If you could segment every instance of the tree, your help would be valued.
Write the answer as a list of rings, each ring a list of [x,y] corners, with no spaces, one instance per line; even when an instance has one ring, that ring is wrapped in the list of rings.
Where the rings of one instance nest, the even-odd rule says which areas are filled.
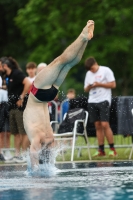
[[[111,67],[114,71],[117,82],[117,89],[115,90],[115,94],[120,95],[131,95],[133,91],[131,84],[133,84],[133,69],[132,67],[133,63],[132,58],[133,52],[132,48],[133,38],[133,27],[132,29],[133,19],[132,15],[133,7],[132,2],[128,0],[124,2],[117,0],[110,1],[106,0],[99,1],[99,0],[88,1],[84,0],[62,1],[57,0],[55,1],[51,0],[47,1],[41,0],[29,0],[26,6],[18,11],[18,14],[15,20],[23,35],[30,49],[32,48],[32,52],[28,60],[33,60],[39,63],[40,62],[44,61],[49,63],[51,61],[61,53],[79,34],[88,19],[94,19],[96,25],[94,39],[90,41],[82,60],[79,65],[83,65],[84,59],[91,55],[95,57],[99,64]],[[70,83],[79,91],[83,90],[83,84],[85,73],[84,69],[78,66],[72,69],[67,79],[69,82],[66,87],[70,87]],[[65,89],[66,81],[63,87]]]
[[[22,8],[28,1],[28,0],[19,1],[17,0],[1,0],[0,3],[1,12],[0,13],[0,45],[1,43],[0,54],[2,56],[11,56],[15,58],[23,63],[26,58],[27,60],[28,54],[25,50],[27,47],[26,43],[23,41],[25,41],[21,34],[20,30],[19,30],[14,21],[14,18],[17,14],[18,9]]]

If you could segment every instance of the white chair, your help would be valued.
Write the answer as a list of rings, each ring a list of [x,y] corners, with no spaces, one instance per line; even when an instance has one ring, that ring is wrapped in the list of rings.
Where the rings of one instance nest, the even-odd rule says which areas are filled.
[[[74,158],[74,154],[75,146],[76,136],[83,136],[86,142],[87,147],[88,151],[88,155],[90,160],[91,160],[90,147],[87,135],[86,127],[88,119],[88,113],[89,112],[85,111],[85,119],[81,119],[75,120],[73,131],[71,132],[66,133],[54,134],[55,140],[70,140],[71,138],[72,142],[72,149],[71,156],[71,160],[72,162]],[[77,129],[79,121],[80,122],[84,123],[83,124],[83,128],[84,127],[83,133],[77,133]],[[54,123],[59,123],[56,121],[51,121],[51,126]]]
[[[132,140],[132,145],[129,157],[129,161],[131,159],[133,152],[133,142]],[[133,109],[131,109],[132,117],[133,115]],[[133,137],[133,136],[132,135],[132,137]]]

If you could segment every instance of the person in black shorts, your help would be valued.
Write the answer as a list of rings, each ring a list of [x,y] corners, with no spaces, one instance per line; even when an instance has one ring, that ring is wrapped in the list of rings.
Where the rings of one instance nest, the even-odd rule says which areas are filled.
[[[24,153],[27,149],[29,145],[29,141],[23,125],[23,111],[25,108],[26,100],[26,96],[25,96],[31,86],[31,84],[27,77],[24,74],[19,67],[17,62],[16,61],[16,60],[11,57],[4,57],[0,58],[0,71],[2,71],[5,75],[6,73],[6,81],[8,93],[9,114],[10,129],[11,133],[12,134],[14,135],[15,153],[15,157],[7,162],[15,162],[19,163],[27,161],[21,156],[21,152],[20,150],[22,146],[22,150]]]
[[[63,53],[47,66],[39,73],[37,75],[31,89],[26,107],[23,117],[24,117],[24,126],[27,133],[30,141],[31,143],[30,149],[31,155],[31,160],[34,166],[36,163],[38,166],[39,155],[38,153],[42,146],[43,145],[47,146],[49,145],[53,145],[54,139],[53,135],[53,131],[51,127],[50,122],[48,107],[48,102],[54,99],[58,92],[58,90],[65,78],[70,69],[80,61],[84,52],[88,42],[93,36],[94,25],[94,21],[90,20],[89,20],[87,24],[79,36]]]
[[[85,92],[89,92],[88,104],[88,108],[90,120],[90,122],[94,122],[99,146],[99,148],[94,155],[94,157],[105,156],[104,145],[104,134],[106,137],[110,147],[109,156],[113,157],[117,155],[117,153],[114,147],[114,145],[113,134],[109,124],[109,118],[111,99],[111,89],[115,88],[116,86],[115,78],[113,73],[111,69],[107,67],[103,66],[99,66],[95,59],[96,58],[90,57],[85,62],[85,66],[88,72],[87,73],[85,79],[85,83],[84,88]]]
[[[6,101],[7,101],[7,91],[6,91],[2,89],[2,85],[1,84],[0,92],[0,161],[5,161],[5,159],[2,151],[1,150],[1,149],[5,147],[5,133],[8,134],[9,138],[10,137],[8,120],[9,119],[8,116],[8,105]]]
[[[1,148],[10,148],[10,134],[9,119],[8,103],[9,102],[4,101],[2,102],[0,102],[0,161],[5,161],[5,157],[6,159],[10,159],[12,157],[9,151],[6,151],[6,158],[5,155],[1,152]],[[0,91],[0,95],[1,95],[1,89]],[[6,92],[7,91],[2,91],[2,92]]]
[[[0,157],[0,161],[5,161],[3,160],[12,158],[12,155],[10,151],[9,150],[3,151],[1,149],[4,148],[10,148],[10,135],[9,118],[8,101],[8,97],[7,88],[5,84],[5,77],[1,77],[0,86]]]

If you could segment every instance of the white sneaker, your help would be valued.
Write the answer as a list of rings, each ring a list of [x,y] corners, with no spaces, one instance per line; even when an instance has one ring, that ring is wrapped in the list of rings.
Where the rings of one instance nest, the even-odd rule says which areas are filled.
[[[13,156],[13,158],[6,160],[5,159],[5,163],[10,164],[11,163],[15,163],[14,158]]]
[[[15,156],[14,159],[15,162],[18,163],[26,163],[26,159],[23,157]]]
[[[10,159],[5,161],[5,163],[26,163],[26,160],[22,158],[24,157],[15,156],[14,157]]]
[[[13,158],[13,156],[9,150],[7,150],[7,152],[6,150],[4,154],[5,160],[9,160]]]

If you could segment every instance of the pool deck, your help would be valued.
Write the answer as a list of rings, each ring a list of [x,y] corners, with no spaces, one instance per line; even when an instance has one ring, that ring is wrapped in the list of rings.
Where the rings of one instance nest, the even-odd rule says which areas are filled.
[[[66,164],[77,163],[81,163],[79,164],[84,163],[102,163],[100,164],[104,163],[105,165],[105,163],[120,162],[131,162],[129,163],[133,162],[133,160],[117,160],[111,159],[113,160],[82,160],[78,161],[80,160],[76,161],[59,161],[55,162],[55,166],[57,164]],[[12,163],[6,164],[8,163],[0,163],[0,167],[3,166],[1,167],[6,166],[25,166],[28,164],[26,163]]]

